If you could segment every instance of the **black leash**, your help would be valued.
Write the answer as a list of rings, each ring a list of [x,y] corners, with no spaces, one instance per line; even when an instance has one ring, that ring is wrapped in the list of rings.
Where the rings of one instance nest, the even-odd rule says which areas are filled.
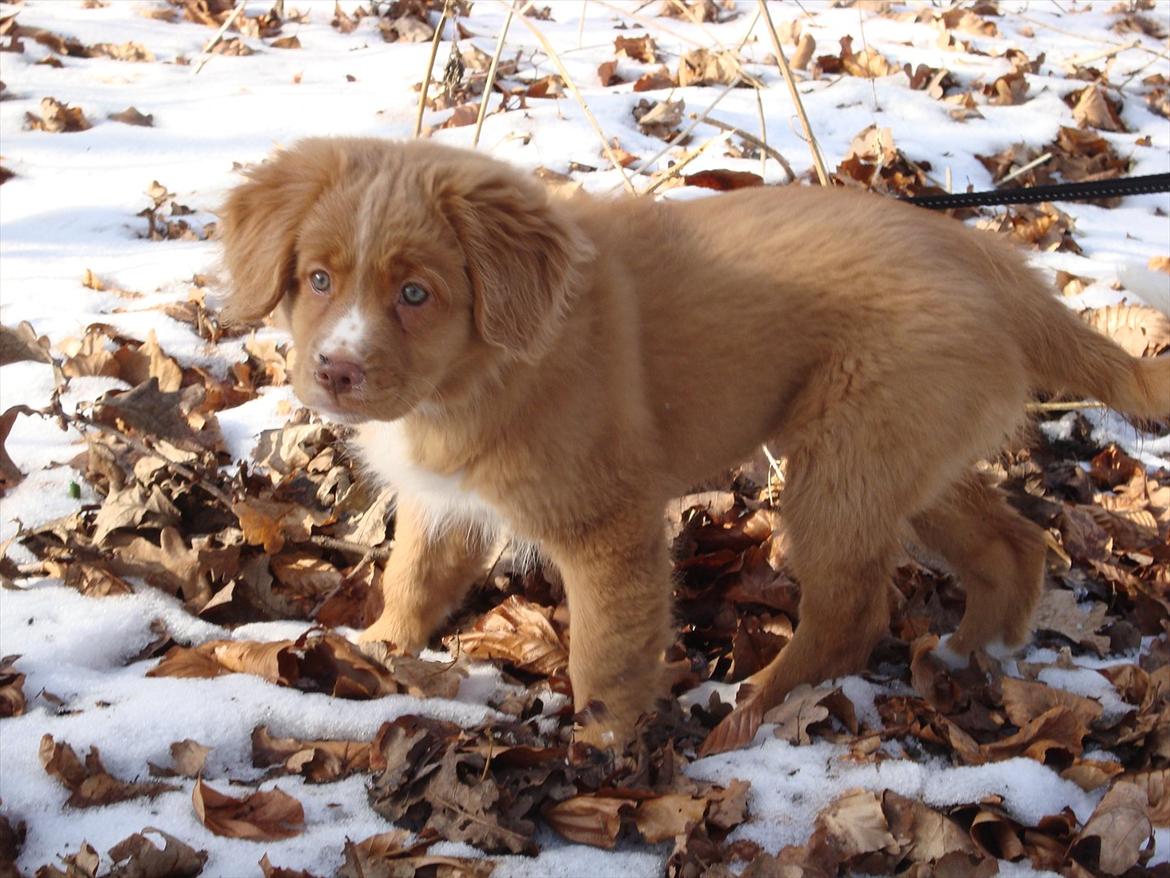
[[[1164,192],[1170,192],[1170,174],[1155,174],[1095,181],[1036,186],[1028,188],[909,197],[899,199],[909,203],[931,209],[943,209],[1042,202],[1087,200]]]

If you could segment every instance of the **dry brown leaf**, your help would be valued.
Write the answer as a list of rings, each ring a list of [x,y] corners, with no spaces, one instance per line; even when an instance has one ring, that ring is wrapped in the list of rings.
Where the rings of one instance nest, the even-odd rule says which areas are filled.
[[[621,75],[617,72],[617,61],[608,61],[600,64],[597,70],[598,79],[603,86],[608,87],[620,84],[625,81]]]
[[[6,448],[6,442],[9,436],[18,416],[26,412],[26,406],[18,405],[5,410],[0,416],[0,496],[23,481],[24,475],[10,456]]]
[[[157,777],[170,777],[179,776],[193,778],[200,777],[204,770],[206,759],[211,749],[191,739],[171,743],[170,748],[174,768],[165,768],[150,764],[150,774]]]
[[[212,832],[223,837],[247,839],[257,841],[273,841],[295,837],[304,830],[304,811],[299,801],[278,789],[255,792],[243,799],[236,799],[219,792],[200,779],[195,783],[192,799],[196,814],[203,825]]]
[[[18,716],[24,713],[26,705],[26,701],[23,689],[25,675],[15,670],[15,662],[19,659],[19,655],[11,655],[0,658],[0,718],[8,718]]]
[[[652,104],[647,99],[641,99],[633,110],[633,114],[643,132],[647,134],[665,139],[669,137],[681,122],[685,104],[683,100],[669,101],[658,101]]]
[[[153,127],[153,114],[143,114],[133,106],[129,106],[125,110],[115,113],[108,114],[107,119],[129,125],[143,127]]]
[[[838,718],[855,731],[857,726],[852,704],[839,687],[812,687],[804,684],[791,691],[784,702],[764,714],[763,723],[776,723],[775,736],[795,745],[811,744],[812,736],[810,731],[833,716]]]
[[[1037,631],[1052,631],[1066,638],[1075,644],[1094,650],[1099,655],[1107,654],[1110,647],[1109,638],[1095,633],[1108,624],[1106,605],[1098,603],[1090,603],[1088,610],[1082,609],[1073,592],[1063,589],[1050,589],[1043,593],[1034,614],[1033,625]]]
[[[1170,768],[1160,768],[1124,776],[1124,781],[1131,783],[1143,790],[1147,797],[1149,807],[1148,811],[1149,817],[1154,826],[1161,828],[1170,827]]]
[[[477,620],[471,631],[458,634],[458,642],[461,649],[473,658],[505,661],[522,670],[546,676],[550,676],[567,668],[568,658],[567,648],[551,622],[552,611],[514,595]]]
[[[616,843],[622,827],[622,812],[632,810],[633,803],[626,799],[592,795],[578,795],[547,807],[543,813],[545,821],[557,832],[570,841],[612,850]]]
[[[48,338],[43,336],[38,337],[33,327],[27,322],[23,322],[14,329],[7,326],[0,326],[0,366],[18,362],[31,362],[52,363],[53,359]]]
[[[676,76],[679,87],[734,84],[740,79],[741,68],[733,52],[716,52],[701,48],[688,51],[681,56]]]
[[[58,857],[66,869],[60,869],[52,864],[43,866],[36,872],[36,878],[96,878],[101,860],[100,856],[94,848],[87,842],[82,842],[77,853]],[[13,872],[19,878],[20,873]]]
[[[105,878],[191,878],[200,874],[208,858],[206,850],[196,850],[173,836],[159,829],[148,827],[116,844],[108,852],[113,862],[112,868],[105,874]],[[147,832],[164,840],[162,850],[147,837]]]
[[[631,37],[617,36],[614,41],[614,51],[619,55],[624,55],[632,60],[647,63],[654,63],[657,59],[657,47],[650,35],[638,37]]]
[[[252,760],[255,767],[282,766],[287,773],[301,774],[311,783],[332,782],[356,773],[365,773],[371,770],[371,742],[346,740],[301,740],[293,738],[272,738],[266,726],[257,726],[252,733]]]
[[[1059,707],[1068,709],[1086,726],[1090,726],[1102,716],[1102,706],[1095,700],[1038,682],[1027,681],[1005,676],[1001,681],[1004,709],[1012,723],[1022,727],[1047,711]]]
[[[666,67],[662,66],[655,70],[644,74],[635,81],[632,91],[639,92],[677,87],[677,82]],[[628,166],[624,162],[622,166]]]
[[[1147,860],[1152,851],[1153,828],[1148,813],[1148,804],[1145,791],[1137,785],[1124,781],[1117,781],[1102,799],[1078,836],[1070,854],[1079,861],[1086,862],[1108,875],[1119,875]]]
[[[434,875],[438,878],[489,878],[496,866],[493,860],[431,855],[424,853],[432,842],[428,839],[408,845],[409,833],[402,830],[392,830],[368,838],[356,843],[347,840],[343,849],[344,863],[337,873],[342,878],[395,878],[420,875]]]
[[[1101,87],[1095,84],[1087,87],[1066,97],[1066,101],[1072,106],[1074,118],[1080,127],[1088,127],[1115,132],[1123,132],[1128,131],[1120,115],[1120,104],[1107,95]]]
[[[719,191],[728,191],[765,185],[763,179],[757,173],[722,169],[707,169],[693,174],[683,175],[684,185],[711,189]]]
[[[653,844],[682,836],[702,820],[707,809],[707,802],[705,798],[676,793],[672,793],[638,802],[633,821],[646,842]]]
[[[25,129],[57,133],[68,133],[85,131],[92,127],[81,108],[65,104],[51,97],[44,97],[40,104],[40,116],[29,113],[25,114]]]
[[[70,807],[85,808],[106,805],[144,796],[153,798],[166,792],[177,790],[176,786],[155,782],[123,782],[110,775],[102,764],[97,747],[91,747],[83,764],[68,744],[55,742],[51,735],[46,734],[41,739],[39,753],[41,763],[47,773],[62,783],[71,793],[65,804]]]
[[[313,527],[324,523],[324,516],[296,503],[248,497],[235,503],[231,508],[238,518],[245,540],[252,545],[262,546],[267,554],[277,555],[284,546],[286,541],[303,542],[309,538]]]
[[[1098,331],[1108,336],[1133,356],[1155,356],[1170,347],[1170,318],[1152,307],[1118,304],[1081,312],[1081,318]]]

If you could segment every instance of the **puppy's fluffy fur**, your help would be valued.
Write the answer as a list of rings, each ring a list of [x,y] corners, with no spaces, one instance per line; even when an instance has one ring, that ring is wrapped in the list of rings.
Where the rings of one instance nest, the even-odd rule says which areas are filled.
[[[538,546],[562,573],[570,609],[570,673],[577,707],[601,701],[605,720],[582,732],[590,740],[619,739],[664,688],[662,653],[670,641],[670,570],[661,517],[665,501],[769,442],[790,460],[783,500],[791,568],[802,584],[801,625],[776,660],[753,678],[753,693],[713,735],[708,750],[749,740],[763,712],[798,684],[858,670],[887,626],[886,583],[901,543],[911,539],[947,560],[966,586],[967,610],[949,648],[961,653],[996,643],[1020,645],[1041,587],[1044,546],[1040,530],[1014,513],[971,467],[1019,427],[1031,392],[1061,389],[1094,397],[1124,412],[1149,417],[1170,416],[1170,359],[1138,361],[1076,319],[1009,245],[947,218],[857,191],[764,187],[684,203],[576,198],[553,202],[529,176],[481,155],[430,144],[312,138],[252,169],[222,209],[222,233],[237,318],[284,310],[299,352],[293,383],[305,403],[361,425],[359,446],[370,467],[400,487],[395,544],[384,578],[385,612],[363,636],[419,649],[485,567],[490,536],[498,526]],[[359,383],[340,387],[314,372],[320,356],[356,364]],[[409,302],[408,283],[427,292],[422,304]],[[313,290],[317,271],[329,273],[328,291]]]

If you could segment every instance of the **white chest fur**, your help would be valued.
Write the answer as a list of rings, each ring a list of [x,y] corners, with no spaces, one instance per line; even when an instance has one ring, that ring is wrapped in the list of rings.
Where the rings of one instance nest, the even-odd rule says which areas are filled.
[[[450,527],[477,527],[493,532],[501,527],[500,517],[496,510],[474,492],[463,487],[462,472],[448,475],[435,472],[419,465],[402,421],[389,422],[369,422],[359,426],[352,442],[366,469],[384,484],[394,487],[399,494],[426,511],[432,532],[436,534]]]

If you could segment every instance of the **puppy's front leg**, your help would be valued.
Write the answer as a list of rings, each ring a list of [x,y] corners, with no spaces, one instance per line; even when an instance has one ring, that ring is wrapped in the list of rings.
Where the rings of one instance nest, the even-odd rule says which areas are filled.
[[[655,516],[624,532],[613,527],[566,545],[545,547],[561,569],[568,600],[570,621],[570,647],[569,670],[577,711],[599,701],[603,709],[578,733],[578,738],[594,745],[620,747],[629,737],[640,714],[652,707],[657,697],[666,694],[664,653],[672,640],[670,621],[670,568],[661,521]]]
[[[360,638],[361,642],[388,641],[402,651],[416,652],[425,646],[433,632],[459,603],[475,580],[483,573],[488,552],[488,541],[478,528],[468,528],[455,521],[436,530],[432,527],[426,509],[408,497],[400,496],[397,509],[394,546],[382,579],[384,606],[381,616],[363,632]]]

